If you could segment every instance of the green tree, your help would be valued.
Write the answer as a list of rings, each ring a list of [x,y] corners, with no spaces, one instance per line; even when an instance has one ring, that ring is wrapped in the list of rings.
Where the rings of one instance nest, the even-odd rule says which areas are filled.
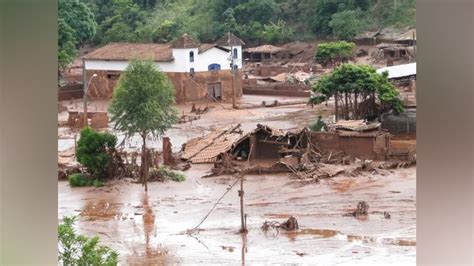
[[[336,100],[336,115],[348,119],[362,119],[369,115],[375,115],[392,109],[395,113],[399,113],[403,111],[403,106],[400,100],[398,91],[393,86],[388,79],[388,73],[379,74],[372,66],[365,65],[344,64],[335,68],[330,75],[324,76],[314,85],[313,90],[317,95],[309,99],[312,104],[318,104],[323,102],[334,96]],[[341,107],[340,112],[337,107]]]
[[[359,14],[361,11],[347,10],[345,11],[339,12],[333,15],[331,21],[328,23],[332,30],[332,34],[336,37],[340,39],[346,40],[350,40],[356,36],[360,31],[362,27],[361,18]]]
[[[63,223],[58,225],[58,237],[59,249],[58,262],[62,265],[68,266],[77,265],[106,265],[110,266],[114,265],[118,265],[118,253],[108,247],[98,245],[99,239],[97,236],[90,238],[76,233],[74,227],[75,217],[66,217],[63,218]]]
[[[306,7],[311,10],[308,15],[312,30],[316,33],[322,35],[330,35],[332,32],[331,26],[329,24],[332,19],[333,15],[339,12],[359,9],[362,11],[366,11],[373,5],[372,0],[310,0]]]
[[[113,164],[115,149],[117,142],[117,138],[113,135],[109,133],[101,133],[95,131],[88,126],[81,131],[80,138],[77,145],[77,158],[78,162],[85,166],[92,176],[99,178],[109,177],[110,171],[109,170]]]
[[[147,18],[147,13],[140,10],[140,7],[131,0],[111,0],[110,5],[104,12],[106,16],[101,23],[99,29],[99,33],[97,36],[96,41],[100,43],[119,42],[130,42],[143,41],[137,37],[136,30],[144,25]]]
[[[293,29],[288,26],[283,20],[279,20],[275,23],[271,23],[267,25],[264,25],[263,31],[262,31],[260,35],[260,39],[266,42],[275,43],[285,42],[291,40],[292,36],[293,38],[294,33]]]
[[[74,36],[75,31],[61,18],[58,18],[58,67],[60,71],[64,71],[69,64],[73,61],[77,54],[77,50],[76,45],[77,42]]]
[[[353,51],[355,47],[354,43],[342,41],[337,41],[339,42],[334,42],[322,43],[318,45],[317,51],[315,55],[315,60],[319,63],[324,65],[333,64],[339,64],[348,60],[353,57]]]
[[[74,31],[74,35],[76,39],[78,45],[82,45],[93,38],[96,33],[97,24],[96,24],[94,15],[89,8],[85,3],[79,2],[79,0],[59,0],[58,7],[58,17],[63,20],[63,22],[70,26]]]
[[[174,106],[175,100],[174,89],[166,75],[157,69],[153,62],[144,60],[133,60],[129,64],[119,81],[114,91],[112,100],[109,109],[111,116],[111,120],[114,124],[115,129],[125,133],[127,139],[138,133],[143,140],[142,151],[142,165],[143,173],[142,182],[147,192],[148,167],[146,157],[146,137],[151,134],[154,137],[162,136],[177,120],[177,112]]]
[[[222,12],[222,17],[223,21],[221,22],[215,22],[214,25],[214,32],[217,36],[221,36],[228,32],[236,32],[239,28],[236,20],[234,16],[234,11],[232,8],[228,8],[223,14]]]
[[[243,23],[246,23],[250,21],[255,21],[264,24],[269,22],[276,14],[278,10],[278,6],[274,0],[248,0],[234,7],[236,21],[240,24]]]

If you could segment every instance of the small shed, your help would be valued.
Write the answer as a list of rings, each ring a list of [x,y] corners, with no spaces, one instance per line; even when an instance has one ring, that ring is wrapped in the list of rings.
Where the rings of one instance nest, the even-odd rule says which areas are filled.
[[[411,29],[406,32],[400,35],[395,38],[394,42],[401,44],[407,45],[408,46],[412,46],[416,45],[416,29]]]
[[[388,72],[388,78],[391,79],[397,79],[408,78],[412,77],[416,78],[416,62],[414,63],[405,64],[399,65],[386,67],[378,69],[377,72],[378,73]]]
[[[330,131],[324,132],[310,132],[310,143],[319,149],[335,152],[342,152],[347,155],[351,155],[361,159],[385,159],[389,152],[390,148],[390,134],[380,128],[380,123],[367,124],[360,120],[343,121],[343,120],[330,126]]]
[[[401,58],[407,58],[413,55],[413,48],[407,46],[403,44],[393,43],[382,43],[376,46],[382,54],[384,59],[392,59],[397,60]]]
[[[243,51],[243,56],[245,60],[254,61],[270,60],[277,54],[285,50],[283,48],[271,45],[263,45],[261,46],[254,47],[252,48],[248,48]]]

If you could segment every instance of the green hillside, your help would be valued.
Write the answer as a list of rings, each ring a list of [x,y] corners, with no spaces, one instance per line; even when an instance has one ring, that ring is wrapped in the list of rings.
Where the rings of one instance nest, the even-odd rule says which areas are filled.
[[[67,62],[72,43],[77,47],[85,43],[102,44],[110,42],[168,42],[185,32],[197,38],[202,42],[211,41],[228,31],[232,31],[249,44],[272,43],[281,43],[294,40],[308,40],[320,37],[334,37],[338,39],[350,39],[359,33],[368,30],[377,30],[384,27],[400,28],[415,25],[415,15],[416,5],[415,0],[59,0],[59,47],[66,51],[60,56]],[[93,16],[93,21],[89,20],[91,12]],[[79,11],[71,12],[71,7]]]

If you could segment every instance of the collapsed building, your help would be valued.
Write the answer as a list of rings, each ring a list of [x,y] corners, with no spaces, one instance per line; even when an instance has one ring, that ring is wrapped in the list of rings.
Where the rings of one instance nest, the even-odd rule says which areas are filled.
[[[286,132],[260,124],[252,131],[245,133],[240,129],[240,125],[232,126],[217,130],[205,136],[196,138],[187,142],[183,148],[184,152],[182,159],[191,161],[193,163],[215,163],[226,157],[236,162],[249,163],[258,163],[272,165],[276,163],[295,165],[310,161],[319,162],[338,163],[351,158],[385,160],[390,154],[390,134],[380,128],[380,123],[366,124],[361,120],[355,121],[341,121],[330,127],[329,131],[323,132],[317,132],[311,131],[306,128]]]
[[[186,34],[171,43],[164,44],[152,43],[110,43],[85,55],[83,67],[84,81],[91,81],[84,86],[89,86],[87,93],[91,99],[110,99],[114,88],[121,74],[126,68],[130,60],[137,59],[143,59],[152,60],[159,69],[167,74],[175,89],[176,103],[191,101],[214,100],[230,101],[233,97],[233,92],[237,98],[242,96],[242,46],[246,44],[233,34],[228,33],[214,43],[201,44]],[[234,62],[234,74],[231,70],[231,61]]]

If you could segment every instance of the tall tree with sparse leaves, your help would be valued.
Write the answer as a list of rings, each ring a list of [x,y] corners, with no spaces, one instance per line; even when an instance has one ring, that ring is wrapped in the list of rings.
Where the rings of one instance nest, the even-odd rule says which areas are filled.
[[[129,138],[136,134],[140,135],[142,139],[142,166],[143,171],[142,182],[145,187],[145,191],[147,191],[148,168],[146,156],[146,139],[150,135],[156,138],[162,136],[176,122],[178,118],[176,109],[174,108],[175,98],[174,88],[165,74],[156,68],[152,61],[142,60],[132,60],[123,73],[114,91],[109,111],[111,115],[111,121],[114,125],[115,129],[125,133],[125,137]]]

